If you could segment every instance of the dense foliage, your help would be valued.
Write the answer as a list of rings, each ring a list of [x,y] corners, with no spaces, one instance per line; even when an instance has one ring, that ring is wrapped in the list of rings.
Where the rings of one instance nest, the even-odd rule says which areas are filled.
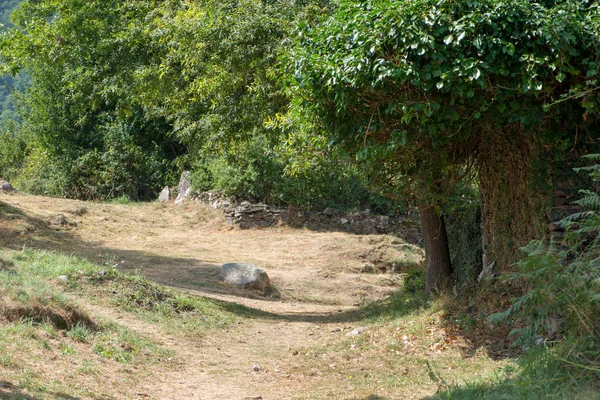
[[[22,76],[13,77],[9,76],[2,76],[0,79],[0,130],[3,131],[10,129],[12,124],[20,119],[15,109],[14,101],[10,95],[14,92],[22,92],[26,84],[27,78]],[[17,7],[21,2],[21,0],[4,0],[0,2],[0,23],[4,29],[12,26],[10,19],[10,15]]]
[[[519,247],[541,234],[545,225],[545,209],[554,160],[565,160],[565,153],[581,152],[598,145],[598,121],[591,116],[598,110],[598,70],[600,15],[598,3],[574,0],[533,3],[527,0],[446,1],[424,0],[392,2],[377,0],[365,2],[342,1],[335,14],[320,25],[302,27],[299,42],[291,54],[291,91],[296,99],[291,117],[325,136],[330,143],[344,148],[371,166],[373,180],[389,192],[400,192],[421,204],[434,206],[441,212],[449,206],[458,184],[470,176],[476,177],[481,195],[485,232],[489,242],[484,252],[503,269],[508,269]]]
[[[13,17],[14,27],[2,37],[2,56],[5,71],[15,73],[25,68],[32,80],[32,86],[22,98],[23,124],[0,149],[7,161],[0,173],[23,189],[38,193],[90,199],[102,199],[124,196],[134,199],[151,199],[165,184],[174,184],[181,170],[192,168],[197,189],[217,189],[238,197],[308,207],[385,207],[388,212],[390,203],[369,193],[361,171],[346,161],[320,159],[321,153],[311,156],[311,168],[296,169],[293,176],[288,175],[290,152],[280,146],[285,133],[265,124],[269,116],[285,111],[289,103],[280,86],[281,71],[277,58],[298,20],[311,20],[327,12],[327,3],[287,1],[168,2],[164,3],[129,1],[90,2],[57,0],[46,2],[25,1]]]

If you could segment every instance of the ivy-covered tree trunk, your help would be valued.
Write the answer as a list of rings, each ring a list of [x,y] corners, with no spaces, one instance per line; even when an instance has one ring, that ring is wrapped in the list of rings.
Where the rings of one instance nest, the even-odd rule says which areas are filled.
[[[445,223],[442,215],[438,214],[433,206],[421,206],[419,210],[423,240],[424,241],[426,257],[426,293],[434,293],[442,291],[449,286],[451,281],[452,269]]]
[[[543,238],[548,221],[546,215],[548,203],[548,182],[552,171],[552,167],[536,136],[522,132],[518,126],[503,133],[497,132],[486,135],[481,142],[478,176],[482,207],[482,216],[483,268],[490,272],[511,272],[513,264],[521,257],[520,249],[532,240]]]

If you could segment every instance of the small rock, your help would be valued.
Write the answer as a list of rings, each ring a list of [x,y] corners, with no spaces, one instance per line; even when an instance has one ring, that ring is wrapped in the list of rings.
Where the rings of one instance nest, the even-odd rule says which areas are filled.
[[[0,180],[0,192],[10,192],[15,190],[9,182],[2,180]]]
[[[63,214],[57,214],[48,218],[47,222],[49,226],[53,229],[58,230],[66,228],[73,227],[77,225],[75,222],[71,221]]]
[[[85,207],[78,207],[74,209],[69,213],[79,216],[85,215],[88,211],[89,210]]]
[[[348,219],[344,218],[341,218],[340,221],[341,224],[344,225],[348,224],[349,220],[348,222]]]
[[[259,366],[256,362],[254,363],[253,364],[252,370],[255,372],[260,372],[261,370],[260,364]]]
[[[362,264],[361,267],[360,272],[363,273],[372,273],[374,272],[374,268],[373,265],[366,263],[364,264]]]
[[[57,277],[57,280],[64,283],[67,283],[69,280],[68,276],[64,275],[61,275]]]
[[[170,191],[169,187],[165,187],[160,193],[158,198],[159,202],[166,202],[170,201]]]
[[[367,329],[366,327],[359,327],[352,330],[352,331],[347,333],[346,336],[350,337],[353,336],[357,336],[359,335]]]
[[[256,396],[250,396],[244,397],[244,400],[262,400],[263,398],[262,396],[258,395]]]
[[[338,327],[331,330],[332,333],[339,332],[343,329],[340,328]]]
[[[191,175],[189,171],[184,171],[181,176],[180,181],[178,187],[178,195],[175,201],[175,204],[180,204],[186,199],[190,197],[192,191],[190,177]]]

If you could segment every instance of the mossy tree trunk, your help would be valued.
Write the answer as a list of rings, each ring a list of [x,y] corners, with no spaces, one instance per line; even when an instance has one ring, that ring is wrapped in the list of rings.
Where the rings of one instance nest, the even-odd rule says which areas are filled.
[[[481,158],[478,173],[482,207],[482,223],[483,265],[484,269],[494,264],[494,272],[510,272],[514,263],[521,257],[520,249],[532,240],[543,238],[547,224],[546,211],[548,203],[548,180],[552,173],[552,168],[547,157],[534,135],[525,135],[518,127],[503,134],[487,135],[482,142]]]
[[[452,269],[445,223],[443,216],[437,212],[434,206],[421,206],[419,210],[422,232],[426,256],[426,293],[439,293],[450,286],[452,274]]]

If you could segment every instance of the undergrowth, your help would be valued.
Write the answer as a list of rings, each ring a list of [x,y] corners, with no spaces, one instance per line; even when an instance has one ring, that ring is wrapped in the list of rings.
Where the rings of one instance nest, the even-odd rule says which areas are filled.
[[[77,257],[53,252],[24,249],[20,251],[0,250],[0,372],[19,384],[18,388],[51,397],[56,385],[47,379],[33,360],[41,359],[43,364],[51,363],[79,365],[77,373],[92,374],[96,368],[106,368],[107,363],[124,364],[123,368],[136,368],[149,364],[162,363],[173,357],[172,353],[136,331],[113,321],[108,316],[96,314],[93,308],[80,307],[79,301],[92,302],[104,308],[116,307],[134,314],[138,317],[155,322],[163,329],[195,334],[207,328],[223,326],[233,322],[235,314],[218,303],[168,289],[141,276],[121,273],[109,264],[101,266]],[[87,388],[68,388],[85,396]]]
[[[450,385],[435,396],[440,399],[510,399],[514,398],[559,399],[598,399],[600,393],[600,194],[592,190],[583,190],[581,199],[575,202],[584,210],[560,221],[567,233],[563,242],[533,242],[522,249],[526,255],[515,265],[515,271],[502,277],[507,286],[524,288],[524,292],[511,300],[511,304],[505,311],[493,314],[487,319],[491,324],[509,323],[513,328],[510,334],[514,340],[514,344],[525,351],[515,368],[502,371],[494,381],[471,381],[464,385]],[[589,172],[596,185],[600,180],[600,164],[578,169]],[[586,157],[595,162],[600,161],[600,154]]]

